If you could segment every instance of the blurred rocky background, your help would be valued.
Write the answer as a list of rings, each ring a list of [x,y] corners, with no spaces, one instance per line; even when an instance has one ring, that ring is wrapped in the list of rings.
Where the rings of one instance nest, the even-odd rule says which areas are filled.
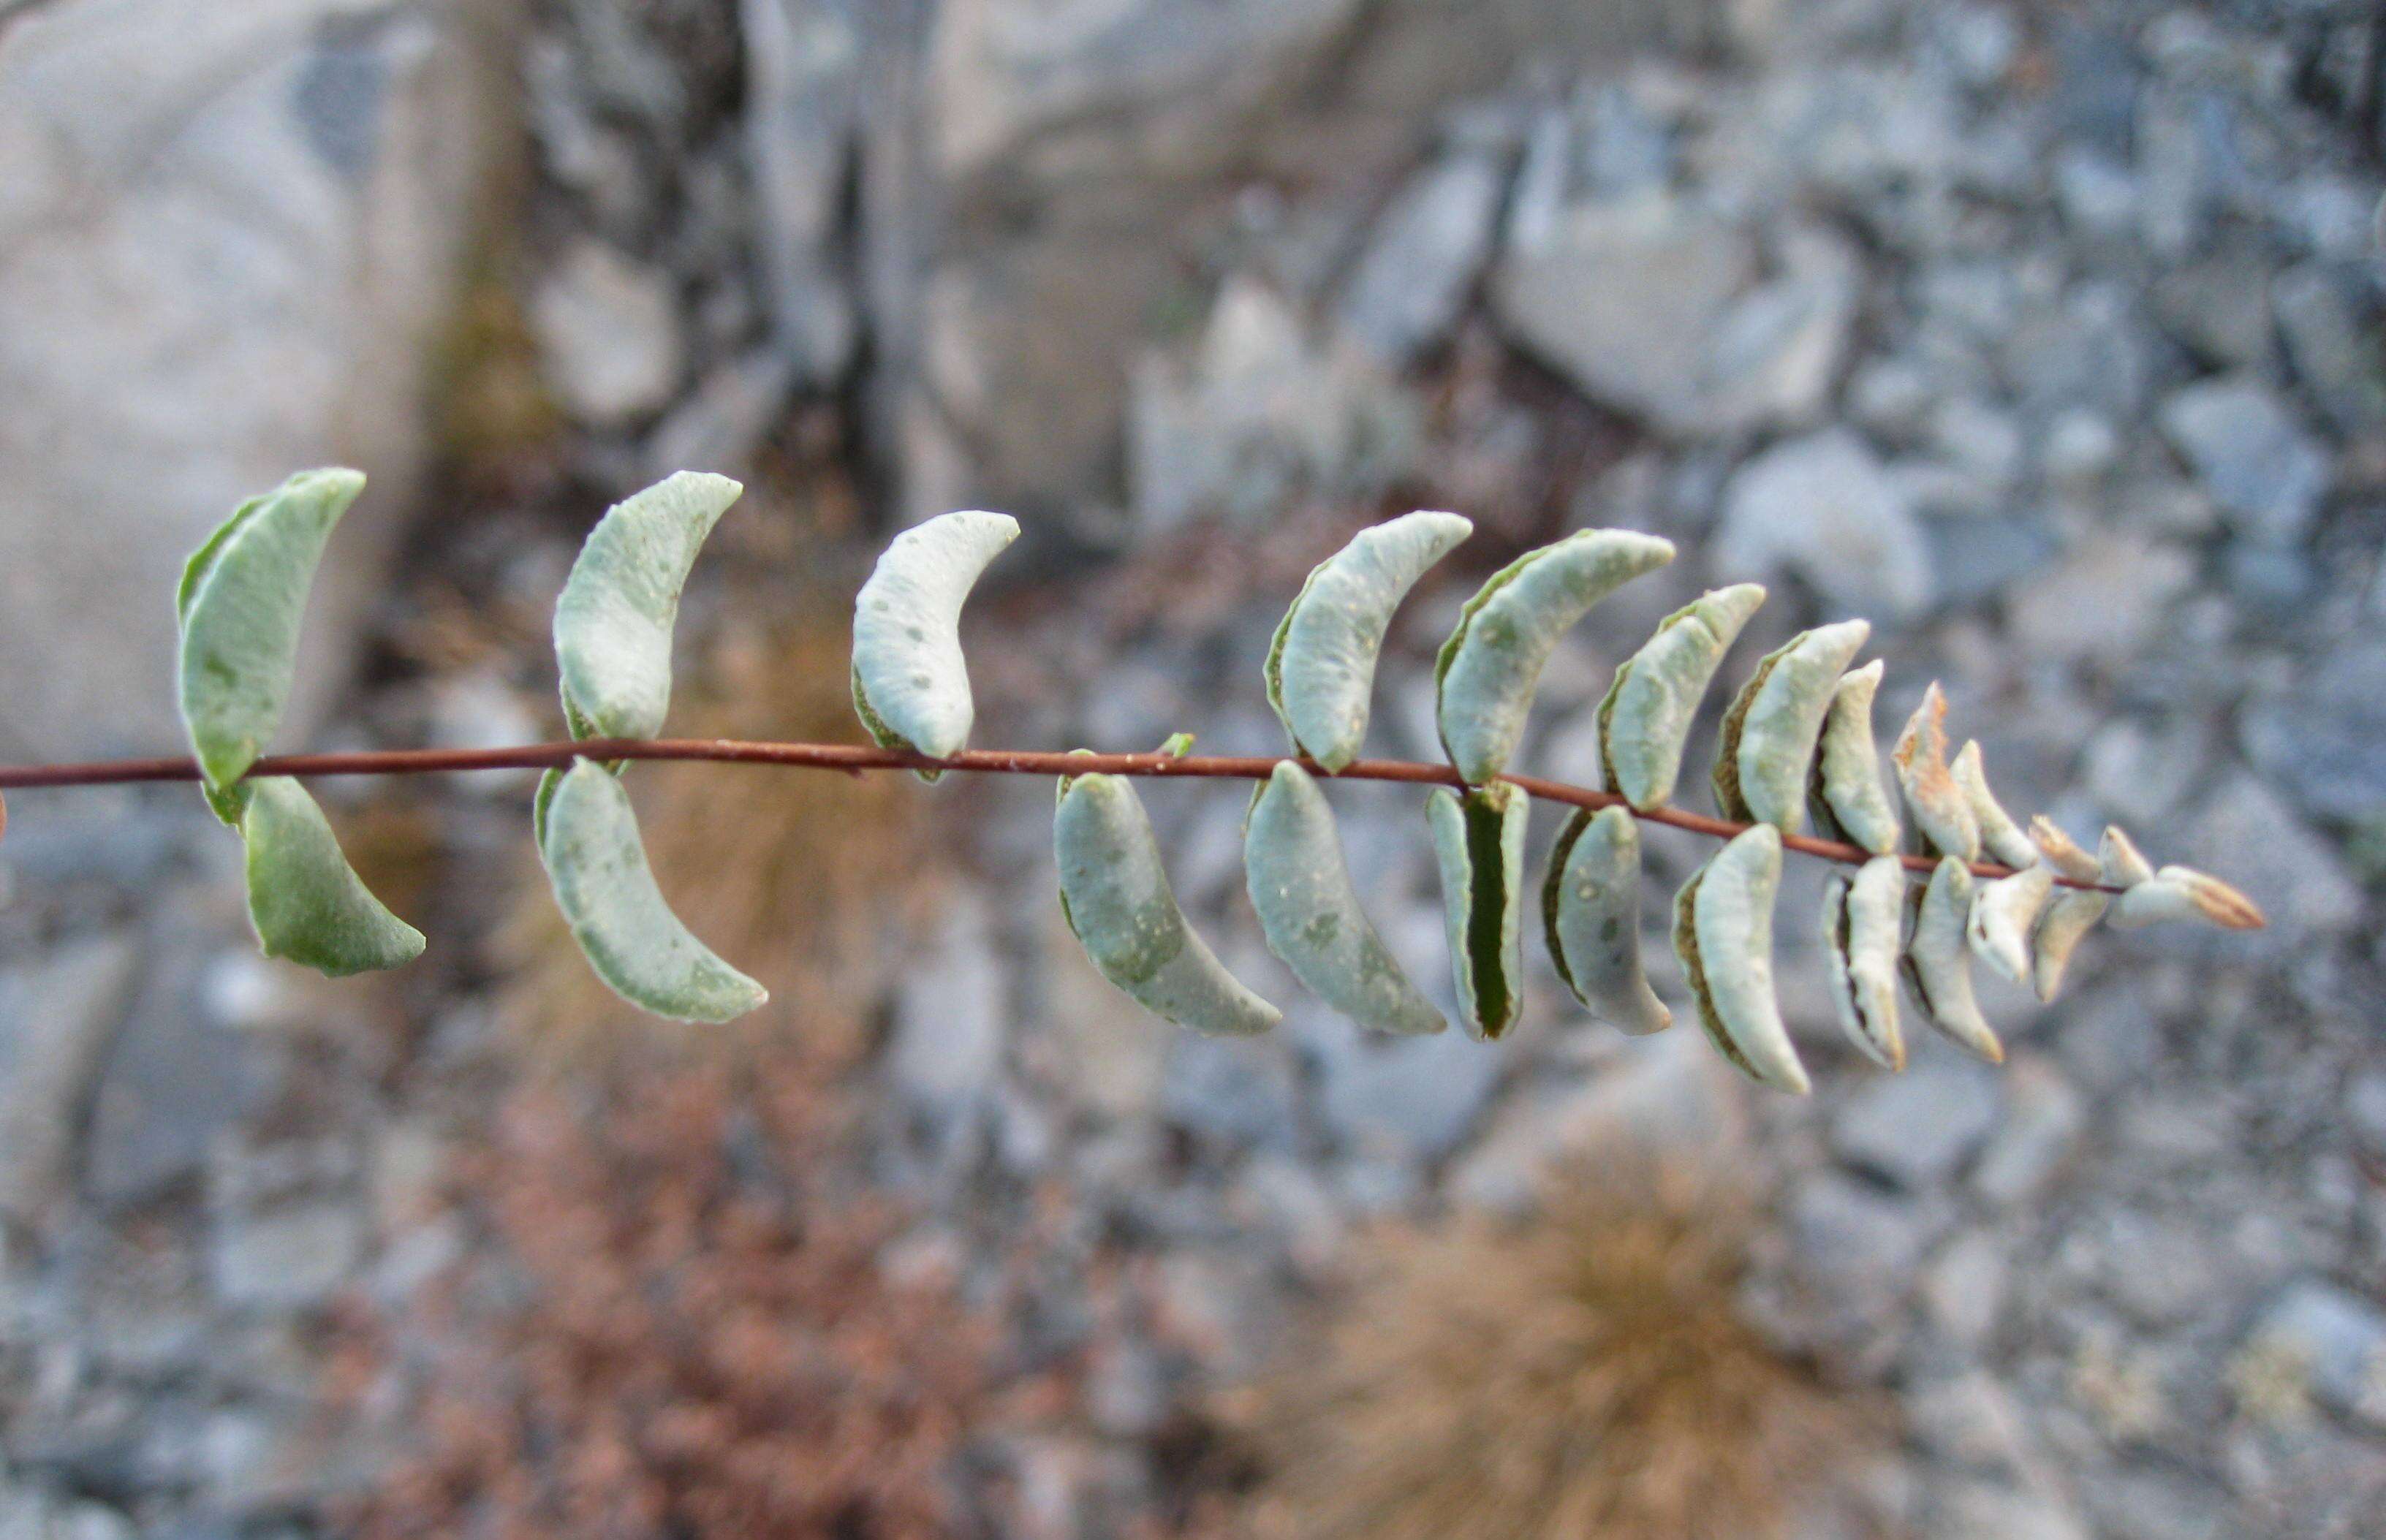
[[[0,866],[0,1535],[1220,1535],[2367,1536],[2386,1530],[2386,952],[2375,940],[2386,845],[2386,359],[2380,351],[2379,24],[2347,0],[0,0],[0,745],[8,757],[170,749],[171,575],[239,495],[328,459],[372,472],[309,623],[310,692],[289,746],[484,745],[558,735],[546,615],[580,536],[609,500],[683,465],[747,480],[687,599],[676,728],[846,739],[845,607],[888,532],[948,507],[1006,507],[1028,527],[968,617],[983,744],[1276,750],[1259,664],[1301,574],[1363,522],[1419,505],[1464,510],[1480,532],[1402,612],[1379,687],[1375,748],[1433,757],[1429,654],[1485,570],[1588,523],[1662,532],[1684,557],[1599,610],[1548,670],[1525,768],[1583,781],[1607,671],[1686,595],[1726,578],[1773,583],[1740,658],[1823,617],[1873,617],[1890,723],[1940,678],[2008,802],[2240,880],[2274,920],[2259,936],[2098,935],[2052,1008],[1992,987],[2011,1060],[1992,1073],[1918,1029],[1909,1070],[1885,1077],[1837,1044],[1809,933],[1819,873],[1784,895],[1784,1002],[1819,1084],[1797,1103],[1739,1083],[1689,1030],[1634,1042],[1586,1024],[1541,965],[1512,1040],[1374,1042],[1304,997],[1262,948],[1240,893],[1238,789],[1178,783],[1149,795],[1185,901],[1236,970],[1288,1008],[1273,1039],[1223,1044],[1165,1031],[1094,977],[1049,903],[1049,788],[647,766],[634,778],[662,879],[700,933],[774,988],[766,1016],[717,1035],[645,1022],[609,1004],[564,945],[524,839],[528,784],[510,773],[323,787],[358,865],[433,941],[425,961],[381,982],[327,986],[254,958],[229,842],[184,789],[19,795]],[[1361,887],[1417,977],[1449,988],[1418,799],[1357,785],[1334,794]],[[1651,836],[1652,898],[1703,851]]]

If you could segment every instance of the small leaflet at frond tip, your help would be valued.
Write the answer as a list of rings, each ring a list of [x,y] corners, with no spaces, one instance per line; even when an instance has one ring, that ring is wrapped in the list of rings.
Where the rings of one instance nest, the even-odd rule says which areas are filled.
[[[2098,859],[2100,873],[2104,884],[2126,890],[2152,880],[2155,874],[2153,865],[2142,854],[2129,834],[2117,825],[2108,825],[2100,842]]]
[[[271,493],[245,502],[189,558],[178,589],[178,698],[181,713],[207,787],[221,793],[238,780],[263,752],[277,727],[295,677],[297,642],[311,583],[332,531],[364,489],[362,473],[342,468],[298,472]],[[228,804],[210,798],[220,818]]]
[[[1512,783],[1496,782],[1461,795],[1447,787],[1436,788],[1428,796],[1428,818],[1442,885],[1447,928],[1463,1026],[1479,1041],[1497,1041],[1513,1022],[1522,1004],[1521,898],[1529,796]]]
[[[739,482],[720,475],[681,470],[616,504],[590,529],[556,605],[553,626],[562,702],[573,738],[651,739],[661,732],[671,695],[672,644],[681,595],[705,539],[744,490]]]
[[[1638,821],[1626,808],[1612,807],[1601,810],[1576,809],[1551,849],[1542,896],[1546,945],[1554,969],[1576,998],[1600,1019],[1632,1035],[1648,1035],[1670,1027],[1673,1014],[1651,989],[1646,978],[1639,931],[1642,862]]]
[[[2116,928],[2133,929],[2176,920],[2196,920],[2228,930],[2248,931],[2265,928],[2267,920],[2256,904],[2230,884],[2194,869],[2174,864],[2162,867],[2148,880],[2131,886],[2115,901],[2109,920]]]
[[[1296,763],[1282,760],[1258,787],[1247,816],[1245,854],[1249,894],[1268,947],[1314,995],[1363,1027],[1390,1033],[1419,1034],[1445,1031],[1448,1020],[1410,981],[1362,909],[1350,877],[1329,806],[1312,776]]]
[[[1450,762],[1471,786],[1498,777],[1519,744],[1539,675],[1563,634],[1615,588],[1672,560],[1676,550],[1670,542],[1634,531],[1589,529],[1526,554],[1491,577],[1463,608],[1460,621],[1437,656],[1437,715],[1441,741]]]
[[[1185,919],[1167,881],[1156,835],[1133,786],[1123,776],[1090,774],[1066,778],[1055,815],[1055,851],[1063,918],[1099,973],[1137,1003],[1171,1022],[1213,1035],[1246,1036],[1266,1032],[1281,1020],[1280,1012],[1233,977]]]
[[[1721,660],[1766,595],[1761,584],[1742,583],[1710,592],[1664,619],[1648,642],[1618,668],[1598,708],[1596,725],[1604,784],[1642,810],[1664,804],[1674,793],[1692,721]]]
[[[245,845],[245,875],[250,916],[265,956],[301,963],[333,978],[394,968],[415,959],[426,947],[422,933],[393,914],[367,887],[346,860],[329,822],[312,796],[294,779],[268,776],[243,782],[239,826]]]
[[[1266,696],[1295,746],[1330,772],[1337,772],[1358,757],[1364,742],[1379,652],[1396,607],[1425,571],[1472,533],[1473,522],[1455,513],[1418,510],[1363,531],[1312,571],[1274,634],[1263,670]]]
[[[948,757],[965,746],[973,722],[973,701],[959,633],[959,618],[971,591],[987,565],[1019,535],[1019,524],[1009,516],[977,509],[941,514],[895,536],[856,596],[851,681],[857,712],[875,741],[885,747],[907,749],[936,758]]]
[[[664,900],[647,861],[627,791],[618,778],[592,760],[578,759],[548,797],[540,853],[558,903],[576,941],[599,978],[631,1004],[667,1019],[719,1024],[747,1013],[768,1001],[761,985],[721,959],[691,933]]]

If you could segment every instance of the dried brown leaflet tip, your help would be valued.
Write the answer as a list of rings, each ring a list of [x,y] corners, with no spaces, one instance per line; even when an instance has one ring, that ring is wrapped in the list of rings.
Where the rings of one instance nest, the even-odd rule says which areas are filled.
[[[2129,888],[2114,904],[2109,922],[2118,929],[2139,928],[2173,920],[2199,920],[2229,930],[2254,930],[2265,927],[2266,920],[2258,906],[2234,887],[2200,870],[2179,865],[2166,865],[2149,880]]]
[[[1948,707],[1940,685],[1934,681],[1893,746],[1892,757],[1901,791],[1929,853],[1952,856],[1966,863],[1978,858],[1979,829],[1968,797],[1948,767],[1944,720]]]

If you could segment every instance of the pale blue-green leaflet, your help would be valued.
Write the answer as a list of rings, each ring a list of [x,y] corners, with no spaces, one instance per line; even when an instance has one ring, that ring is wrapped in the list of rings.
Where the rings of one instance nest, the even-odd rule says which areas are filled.
[[[1939,683],[1934,681],[1895,743],[1891,757],[1903,800],[1928,852],[1951,856],[1965,862],[1978,858],[1980,832],[1968,795],[1955,779],[1947,762],[1944,720],[1948,706]]]
[[[399,966],[420,956],[425,945],[424,935],[392,913],[366,887],[345,860],[330,824],[311,795],[295,779],[269,776],[243,782],[238,788],[248,907],[264,955],[301,963],[335,977]]]
[[[1869,623],[1859,619],[1802,632],[1764,657],[1727,710],[1722,726],[1713,780],[1718,806],[1726,817],[1769,824],[1784,833],[1798,833],[1805,824],[1809,772],[1840,677],[1869,634]]]
[[[1961,1046],[1990,1063],[2003,1062],[2003,1044],[1979,1009],[1974,990],[1965,932],[1976,883],[1965,862],[1948,855],[1939,861],[1916,908],[1911,938],[1902,964],[1906,981],[1932,1023]]]
[[[342,468],[295,474],[272,494],[244,503],[189,559],[178,591],[180,707],[208,789],[221,794],[263,753],[278,724],[294,679],[297,640],[313,576],[332,530],[364,488],[362,473]],[[211,795],[210,802],[227,821],[238,815],[235,805]]]
[[[1469,791],[1463,796],[1447,787],[1436,788],[1428,796],[1428,820],[1440,874],[1448,937],[1463,1024],[1469,1035],[1485,1042],[1499,1039],[1513,1022],[1522,1006],[1521,909],[1529,796],[1512,783],[1496,782]]]
[[[690,933],[667,905],[649,868],[626,788],[618,778],[594,761],[581,759],[562,776],[548,801],[540,851],[557,900],[573,935],[598,977],[629,1002],[659,1016],[684,1021],[722,1022],[745,1014],[768,1000],[763,987],[718,958]]]
[[[2017,822],[2003,808],[1988,785],[1981,749],[1977,740],[1967,740],[1950,765],[1951,773],[1966,798],[1984,849],[1996,860],[2017,869],[2028,867],[2038,859],[2038,850]]]
[[[1638,821],[1626,808],[1610,807],[1596,812],[1579,808],[1563,830],[1552,850],[1541,896],[1547,945],[1555,970],[1576,998],[1599,1019],[1636,1036],[1655,1033],[1671,1025],[1671,1013],[1647,983],[1639,932],[1642,863]]]
[[[1861,1051],[1890,1070],[1902,1070],[1905,1056],[1897,999],[1897,980],[1906,886],[1903,864],[1893,855],[1881,855],[1863,865],[1852,879],[1836,872],[1827,880],[1823,915],[1823,939],[1827,978],[1843,1032]]]
[[[2216,878],[2192,868],[2173,864],[2161,867],[2150,880],[2129,887],[2114,903],[2110,921],[2116,928],[2138,928],[2175,920],[2197,920],[2229,929],[2256,929],[2267,923],[2259,908],[2241,892]]]
[[[1967,921],[1966,938],[1974,955],[2016,983],[2029,983],[2031,977],[2030,940],[2053,895],[2054,873],[2052,868],[2040,862],[2013,874],[1978,884]]]
[[[681,595],[700,548],[720,518],[741,496],[742,484],[720,475],[682,470],[613,506],[588,533],[556,606],[553,631],[564,707],[574,737],[652,738],[661,732],[672,687],[673,635]]]
[[[1673,796],[1693,718],[1724,656],[1766,595],[1764,586],[1746,582],[1710,592],[1664,620],[1650,640],[1617,670],[1597,716],[1598,740],[1606,786],[1639,809],[1662,806]]]
[[[1296,746],[1329,771],[1337,771],[1357,758],[1364,743],[1378,655],[1395,608],[1425,571],[1472,533],[1472,521],[1453,513],[1419,510],[1362,532],[1312,570],[1275,633],[1263,670],[1267,698]]]
[[[1896,852],[1902,833],[1901,822],[1884,787],[1871,715],[1885,665],[1879,659],[1845,674],[1837,684],[1823,728],[1808,797],[1823,832],[1877,856]]]
[[[969,510],[940,515],[896,536],[856,596],[851,689],[858,714],[879,745],[943,758],[965,747],[973,720],[973,700],[958,631],[961,609],[984,569],[1020,533],[1016,520],[1000,513]]]
[[[1463,607],[1459,624],[1438,653],[1436,674],[1438,732],[1450,762],[1469,784],[1481,784],[1501,774],[1521,740],[1531,701],[1542,670],[1563,634],[1615,588],[1672,560],[1673,544],[1654,536],[1621,530],[1587,530],[1526,555],[1492,577]]]
[[[1443,1031],[1448,1020],[1412,983],[1365,916],[1349,876],[1330,808],[1313,778],[1295,763],[1279,762],[1254,797],[1247,820],[1245,850],[1249,894],[1269,947],[1313,994],[1363,1026],[1388,1033],[1412,1034]]]
[[[1131,783],[1117,775],[1092,774],[1070,778],[1060,796],[1055,823],[1055,850],[1063,917],[1097,969],[1107,980],[1149,1010],[1172,1022],[1215,1035],[1252,1035],[1278,1023],[1282,1013],[1236,980],[1187,922],[1168,883],[1153,828]]]
[[[1759,823],[1734,837],[1694,875],[1676,898],[1675,944],[1703,1026],[1727,1060],[1762,1084],[1803,1096],[1812,1088],[1779,1013],[1772,970],[1773,909],[1781,867],[1781,832],[1772,824]]]
[[[2108,895],[2097,890],[2066,886],[2056,892],[2032,939],[2032,983],[2041,1001],[2051,1002],[2057,994],[2069,960],[2085,935],[2103,919],[2109,902]],[[2043,859],[2064,877],[2085,883],[2100,881],[2099,863],[2051,820],[2041,815],[2032,820],[2031,836]]]

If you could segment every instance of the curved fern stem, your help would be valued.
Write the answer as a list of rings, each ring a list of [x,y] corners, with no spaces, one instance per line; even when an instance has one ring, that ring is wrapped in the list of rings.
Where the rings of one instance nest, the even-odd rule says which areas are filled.
[[[267,756],[257,760],[249,774],[315,778],[431,773],[483,770],[568,768],[574,758],[684,760],[815,769],[859,774],[875,771],[937,771],[1049,775],[1102,774],[1264,781],[1287,757],[1171,755],[1165,752],[1098,754],[990,749],[964,750],[940,759],[897,748],[844,745],[704,739],[591,739],[481,749],[414,749]],[[0,767],[0,789],[198,781],[200,768],[188,757]],[[1666,806],[1636,810],[1614,794],[1535,776],[1503,775],[1534,798],[1594,809],[1624,806],[1638,819],[1728,841],[1752,825]],[[1394,760],[1356,759],[1331,775],[1303,757],[1293,761],[1328,781],[1357,780],[1465,787],[1460,773],[1450,765]],[[1850,844],[1803,835],[1783,835],[1785,849],[1857,867],[1873,858],[1872,853]],[[2013,876],[2014,868],[1978,860],[1969,869],[1981,879]],[[1910,854],[1900,858],[1906,869],[1928,876],[1937,859]],[[2093,882],[2058,876],[2062,886],[2110,893],[2120,889]]]

